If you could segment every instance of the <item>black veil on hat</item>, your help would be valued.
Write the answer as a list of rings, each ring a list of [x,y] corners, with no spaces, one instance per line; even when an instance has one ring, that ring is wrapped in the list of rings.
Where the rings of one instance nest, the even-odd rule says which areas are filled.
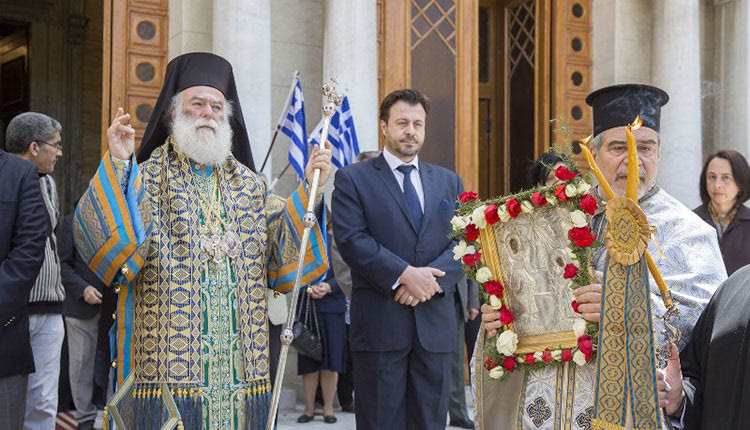
[[[149,158],[154,149],[163,144],[171,132],[165,113],[169,108],[172,98],[177,94],[187,88],[195,86],[210,86],[222,92],[228,102],[231,102],[233,112],[230,123],[233,133],[232,152],[235,158],[253,171],[255,171],[249,140],[237,92],[231,64],[225,59],[215,54],[203,52],[194,52],[181,55],[171,60],[167,66],[164,83],[144,134],[137,156],[137,162],[143,162]]]
[[[594,131],[593,135],[595,136],[608,129],[628,125],[639,115],[643,122],[643,126],[648,127],[658,132],[660,124],[660,108],[668,102],[669,96],[665,91],[656,87],[642,84],[623,84],[602,88],[593,92],[587,96],[586,103],[592,107],[593,113]]]

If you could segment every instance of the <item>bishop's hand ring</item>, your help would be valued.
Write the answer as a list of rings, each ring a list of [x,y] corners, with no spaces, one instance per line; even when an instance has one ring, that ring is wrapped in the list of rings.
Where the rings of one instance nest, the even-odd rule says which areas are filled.
[[[415,298],[411,295],[409,295],[408,298],[409,301],[411,301]]]

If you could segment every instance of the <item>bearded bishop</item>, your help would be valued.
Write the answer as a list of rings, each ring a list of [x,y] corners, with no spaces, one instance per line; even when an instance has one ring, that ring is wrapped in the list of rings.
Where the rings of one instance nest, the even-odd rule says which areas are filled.
[[[302,216],[310,198],[321,201],[322,193],[310,197],[306,180],[286,200],[267,193],[265,183],[255,171],[231,65],[224,59],[211,53],[189,53],[173,59],[167,67],[165,82],[136,157],[134,153],[134,130],[128,123],[130,116],[120,108],[107,134],[109,148],[76,209],[74,231],[77,248],[92,270],[119,293],[111,341],[115,355],[112,362],[118,385],[133,375],[136,389],[129,403],[135,428],[158,428],[163,417],[155,383],[166,383],[178,407],[185,429],[265,429],[270,396],[267,306],[267,288],[287,293],[293,286],[302,231]],[[321,226],[314,226],[304,259],[302,284],[310,283],[327,271],[327,256]],[[330,149],[315,147],[305,174],[311,179],[314,168],[321,169],[321,183],[330,174]]]

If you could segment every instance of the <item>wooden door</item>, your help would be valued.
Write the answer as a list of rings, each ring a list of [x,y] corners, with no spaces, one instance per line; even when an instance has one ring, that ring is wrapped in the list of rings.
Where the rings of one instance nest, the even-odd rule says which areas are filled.
[[[122,107],[131,114],[131,123],[136,131],[136,148],[139,145],[162,85],[167,62],[168,34],[168,0],[105,0],[104,5],[103,47],[102,124],[102,136],[106,136],[106,131],[118,108]],[[106,138],[102,138],[102,154],[107,150]]]
[[[476,189],[479,182],[479,175],[476,168],[479,159],[477,142],[479,138],[478,120],[477,65],[477,18],[479,0],[378,0],[378,49],[379,55],[378,74],[380,99],[395,89],[414,87],[425,92],[432,100],[432,109],[427,122],[427,138],[419,158],[459,172],[467,189]]]

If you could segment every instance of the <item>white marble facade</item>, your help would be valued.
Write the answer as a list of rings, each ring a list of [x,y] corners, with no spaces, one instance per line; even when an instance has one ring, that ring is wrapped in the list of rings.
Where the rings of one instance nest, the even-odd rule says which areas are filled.
[[[692,209],[700,203],[698,188],[699,175],[705,155],[720,149],[736,149],[748,157],[750,153],[750,142],[747,125],[750,119],[750,93],[747,83],[750,28],[748,24],[748,0],[595,0],[593,6],[593,88],[622,83],[641,83],[659,86],[670,94],[670,103],[663,109],[661,123],[662,149],[658,182],[671,194]]]

